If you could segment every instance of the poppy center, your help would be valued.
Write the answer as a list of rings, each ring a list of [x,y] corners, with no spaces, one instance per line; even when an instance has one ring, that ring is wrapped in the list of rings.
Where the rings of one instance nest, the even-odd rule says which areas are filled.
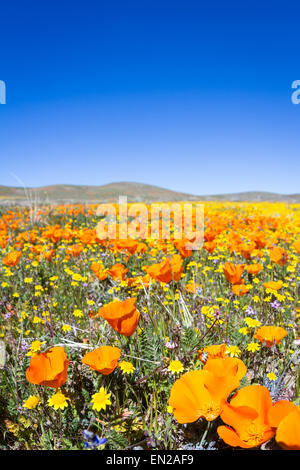
[[[204,416],[207,421],[211,421],[215,419],[220,415],[221,411],[221,407],[219,403],[216,403],[213,401],[205,403],[198,410],[200,416]]]
[[[246,429],[246,435],[245,442],[252,446],[256,446],[262,443],[264,435],[266,428],[265,426],[258,423],[252,422],[251,422]]]

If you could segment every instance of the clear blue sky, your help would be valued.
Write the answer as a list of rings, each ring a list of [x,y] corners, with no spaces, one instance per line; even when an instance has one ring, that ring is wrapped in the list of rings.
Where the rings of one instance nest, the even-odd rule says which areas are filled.
[[[255,190],[262,190],[286,193],[300,192],[300,106],[291,102],[291,83],[300,78],[300,7],[284,1],[166,1],[162,0],[58,2],[38,2],[30,1],[1,4],[0,57],[0,79],[7,83],[7,105],[0,105],[0,185],[20,186],[14,174],[28,186],[39,186],[59,183],[97,185],[118,181],[138,181],[196,194],[209,194]]]

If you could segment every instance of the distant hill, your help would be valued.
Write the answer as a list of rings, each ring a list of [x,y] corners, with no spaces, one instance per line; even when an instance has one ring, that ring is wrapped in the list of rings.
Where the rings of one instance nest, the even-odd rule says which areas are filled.
[[[127,196],[128,202],[183,201],[201,200],[206,201],[245,201],[254,202],[263,201],[300,203],[300,194],[284,195],[275,193],[254,191],[228,194],[206,195],[195,195],[178,192],[155,186],[146,184],[130,182],[117,182],[99,186],[69,185],[64,184],[47,186],[36,188],[28,188],[0,186],[0,203],[5,204],[21,203],[24,204],[30,200],[39,203],[73,203],[84,202],[89,203],[118,202],[118,196]]]
[[[298,194],[285,195],[277,193],[258,191],[248,191],[250,192],[245,192],[222,194],[217,195],[201,196],[198,197],[202,200],[227,201],[246,202],[261,202],[265,201],[274,202],[279,202],[300,203],[300,193]]]
[[[186,193],[182,193],[151,185],[138,183],[124,182],[117,182],[99,186],[69,185],[54,185],[35,188],[27,188],[0,186],[0,201],[25,201],[29,198],[38,202],[96,202],[118,202],[118,196],[127,196],[128,202],[155,201],[168,201],[191,200],[197,199],[197,197]]]

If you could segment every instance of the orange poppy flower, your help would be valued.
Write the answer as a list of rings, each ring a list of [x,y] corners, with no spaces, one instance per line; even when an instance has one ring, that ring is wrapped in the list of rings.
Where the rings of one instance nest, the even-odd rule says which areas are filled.
[[[139,244],[138,241],[131,239],[128,239],[124,240],[120,240],[116,241],[115,245],[117,250],[120,251],[126,251],[130,253],[131,255],[134,254],[137,249]]]
[[[170,395],[169,404],[173,409],[174,416],[179,423],[190,423],[204,417],[207,421],[211,421],[215,419],[219,416],[228,397],[232,391],[238,387],[240,382],[237,377],[229,374],[225,376],[220,377],[209,370],[195,370],[184,374],[173,384]]]
[[[226,262],[223,270],[226,278],[231,284],[242,284],[243,282],[241,278],[242,274],[244,270],[245,266],[244,264],[240,265],[235,265],[231,263]]]
[[[210,228],[209,227],[206,231],[205,229],[204,235],[204,239],[205,241],[209,241],[209,242],[214,240],[216,238],[217,234],[215,231]]]
[[[208,241],[203,244],[203,248],[211,254],[215,250],[216,246],[216,242],[214,240],[212,241]]]
[[[125,268],[124,264],[118,263],[114,265],[113,265],[110,270],[107,271],[110,276],[116,281],[123,281],[125,278],[128,271],[128,268]]]
[[[55,244],[60,241],[63,236],[63,231],[59,225],[55,225],[57,226],[48,227],[48,229],[43,233],[43,237],[46,237],[50,239]]]
[[[89,229],[84,229],[83,232],[82,232],[78,234],[78,238],[80,239],[81,243],[86,244],[86,245],[91,244],[95,242],[96,234],[95,230]]]
[[[22,253],[19,251],[13,251],[9,253],[5,256],[2,261],[3,263],[4,264],[11,267],[15,266],[19,261],[21,257]]]
[[[270,411],[269,410],[268,417],[269,421],[272,426],[277,428],[275,438],[277,443],[283,448],[287,450],[300,450],[300,407],[289,401],[282,400],[275,403]]]
[[[267,243],[266,239],[266,235],[262,232],[260,233],[255,233],[252,237],[253,241],[255,242],[256,248],[260,249],[265,247]]]
[[[86,364],[92,369],[97,371],[103,374],[103,375],[107,375],[113,372],[113,370],[117,367],[117,363],[121,355],[121,349],[111,346],[102,346],[84,355],[82,359],[82,363]]]
[[[203,368],[203,370],[208,370],[212,372],[219,377],[223,377],[229,375],[235,376],[239,381],[244,377],[247,371],[247,367],[245,365],[242,360],[232,357],[217,357],[215,358],[209,358]]]
[[[288,259],[288,257],[286,251],[280,247],[276,247],[270,250],[270,257],[271,261],[281,266],[282,266],[287,263]]]
[[[124,301],[115,301],[108,304],[104,306],[99,310],[98,315],[106,320],[112,327],[116,331],[121,334],[125,336],[131,336],[136,330],[140,317],[140,312],[136,308],[136,298],[131,298]]]
[[[154,279],[159,282],[168,283],[172,280],[172,272],[170,260],[169,258],[168,258],[163,261],[159,263],[154,264],[150,266],[145,266],[144,265],[143,270]]]
[[[182,259],[180,255],[173,255],[171,259],[167,258],[163,261],[159,263],[149,266],[144,266],[144,271],[157,281],[165,283],[168,283],[173,280],[177,281],[180,280],[183,271],[182,264]]]
[[[144,254],[148,249],[148,246],[144,243],[143,242],[139,242],[138,245],[137,250],[136,248],[136,253],[140,253]]]
[[[200,290],[202,286],[202,285],[196,283],[192,281],[191,281],[186,284],[185,288],[187,291],[195,294],[199,288]]]
[[[236,284],[232,286],[232,291],[235,295],[240,296],[242,296],[248,293],[249,289],[246,285],[242,284]]]
[[[6,247],[8,240],[9,237],[5,235],[3,236],[2,234],[0,237],[0,248],[4,249]]]
[[[100,281],[104,280],[107,278],[108,274],[108,270],[104,268],[102,263],[92,263],[90,267],[91,270]]]
[[[282,288],[283,282],[281,281],[271,281],[263,283],[263,286],[266,288],[264,289],[269,289],[277,291]]]
[[[70,359],[68,359],[63,347],[56,346],[43,353],[40,353],[32,357],[30,361],[30,364],[26,371],[26,377],[27,381],[34,384],[43,385],[54,388],[60,387],[67,381],[67,371]]]
[[[204,364],[209,359],[219,358],[223,358],[227,356],[226,349],[226,345],[224,342],[223,344],[217,345],[213,345],[207,346],[200,350],[198,350],[198,357]]]
[[[255,249],[255,245],[256,244],[252,243],[248,245],[246,244],[241,244],[239,248],[240,253],[245,259],[249,260],[251,259],[251,255],[254,249]]]
[[[219,426],[217,429],[218,436],[229,445],[234,447],[249,448],[259,446],[273,437],[275,433],[275,429],[269,425],[268,418],[268,413],[272,406],[272,399],[267,388],[260,385],[251,385],[242,388],[235,394],[230,403],[225,405],[221,413],[221,419],[229,426]]]
[[[261,343],[264,343],[267,347],[271,347],[274,343],[277,344],[285,337],[288,333],[284,328],[276,326],[263,326],[257,329],[255,336],[254,334],[254,338],[258,339]]]
[[[297,410],[287,415],[281,422],[277,429],[275,438],[278,444],[283,448],[287,450],[300,450],[300,408],[298,405]]]
[[[249,273],[253,275],[257,275],[258,273],[262,271],[263,267],[262,265],[258,264],[253,264],[246,266],[246,268],[245,268]]]
[[[44,247],[43,246],[43,245],[38,244],[36,245],[32,245],[30,248],[30,250],[33,252],[31,253],[40,254],[42,252]]]
[[[186,246],[189,242],[189,240],[175,240],[174,242],[174,246],[176,247],[182,257],[187,257],[191,256],[192,252],[192,250],[191,249],[187,249]]]
[[[53,249],[45,251],[42,253],[42,258],[43,258],[50,262],[52,259],[54,255],[55,251],[56,250]]]
[[[279,425],[282,420],[289,414],[297,410],[297,406],[294,403],[287,400],[280,400],[276,402],[275,402],[272,407],[269,411],[268,414],[268,418],[269,424],[273,427],[278,428]]]
[[[79,256],[79,254],[83,251],[84,247],[82,244],[73,244],[75,245],[70,245],[66,250],[66,254],[71,257],[75,257]]]

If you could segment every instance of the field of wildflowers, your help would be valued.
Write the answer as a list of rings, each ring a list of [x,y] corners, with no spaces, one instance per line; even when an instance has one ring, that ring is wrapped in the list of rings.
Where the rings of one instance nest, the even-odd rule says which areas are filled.
[[[300,206],[275,203],[241,203],[207,202],[205,206],[204,246],[198,251],[187,250],[184,239],[154,240],[150,238],[119,240],[102,240],[97,237],[96,205],[41,206],[34,213],[26,207],[0,208],[0,315],[0,449],[141,449],[175,450],[200,449],[300,449],[299,363],[300,271]]]

